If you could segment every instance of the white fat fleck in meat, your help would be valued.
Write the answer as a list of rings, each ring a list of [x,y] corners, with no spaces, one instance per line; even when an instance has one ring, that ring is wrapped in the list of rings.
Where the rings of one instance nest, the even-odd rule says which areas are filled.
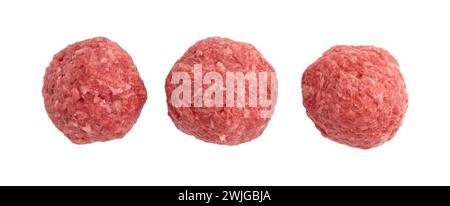
[[[96,104],[100,102],[101,98],[97,96],[95,96],[93,100],[94,103]]]
[[[116,87],[108,86],[110,90],[111,90],[113,95],[116,95],[124,92],[130,89],[131,89],[131,85],[127,83],[124,84],[123,83],[120,87]]]
[[[219,135],[219,140],[222,142],[226,142],[227,141],[226,138],[228,136],[224,135]]]
[[[86,94],[90,91],[92,90],[86,86],[80,86],[80,90],[83,96],[84,95]]]
[[[116,56],[112,49],[108,49],[107,52],[108,57],[110,60],[111,61],[112,61],[116,60]]]
[[[92,130],[90,125],[86,125],[83,127],[80,128],[88,134],[92,133]]]
[[[78,124],[76,122],[70,121],[68,124],[74,127],[78,127]]]
[[[226,69],[224,65],[219,61],[219,63],[218,61],[216,65],[217,67],[217,71],[222,71],[222,72],[226,71]]]
[[[81,48],[77,50],[73,53],[76,55],[79,55],[83,53],[88,49],[86,48]]]
[[[107,101],[103,100],[100,102],[100,106],[105,109],[107,109],[105,110],[109,113],[111,113],[112,110],[111,109],[110,105],[105,102]]]
[[[84,120],[88,118],[89,116],[86,112],[78,110],[79,111],[75,111],[72,116],[73,119],[78,120]]]
[[[100,63],[107,63],[108,61],[108,59],[104,57],[105,58],[101,58]]]
[[[119,100],[117,100],[113,102],[113,106],[116,111],[120,111],[122,107],[122,102]]]
[[[78,101],[76,100],[80,99],[80,95],[78,89],[74,87],[74,88],[71,89],[72,96],[72,100],[74,101]]]
[[[224,54],[229,55],[231,55],[233,52],[234,51],[230,48],[228,47],[223,50],[224,52]]]

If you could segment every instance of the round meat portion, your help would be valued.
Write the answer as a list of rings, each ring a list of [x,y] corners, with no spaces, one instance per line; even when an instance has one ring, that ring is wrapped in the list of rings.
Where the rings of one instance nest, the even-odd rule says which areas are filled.
[[[56,54],[46,70],[42,92],[46,110],[50,118],[57,128],[75,144],[84,144],[121,138],[129,131],[137,120],[147,97],[146,89],[130,56],[116,43],[102,37],[97,37],[72,44]]]
[[[183,56],[174,64],[166,79],[165,87],[167,98],[168,114],[178,129],[201,140],[211,143],[227,145],[237,145],[255,139],[263,133],[269,121],[275,105],[277,96],[276,76],[273,68],[253,46],[247,43],[237,42],[227,38],[212,37],[197,42],[187,50]],[[244,76],[246,81],[239,81],[239,75]],[[240,91],[245,91],[245,97],[239,95]],[[211,95],[206,94],[212,90],[216,91]],[[211,106],[210,98],[216,101]],[[196,74],[196,69],[202,73]],[[253,86],[257,85],[257,89]],[[264,99],[269,101],[262,101]]]
[[[302,84],[303,104],[306,109],[307,114],[312,120],[323,136],[340,143],[353,147],[368,149],[380,145],[393,138],[400,126],[408,105],[408,98],[404,80],[399,70],[399,63],[385,50],[371,46],[335,46],[326,52],[315,62],[307,68],[302,77]]]

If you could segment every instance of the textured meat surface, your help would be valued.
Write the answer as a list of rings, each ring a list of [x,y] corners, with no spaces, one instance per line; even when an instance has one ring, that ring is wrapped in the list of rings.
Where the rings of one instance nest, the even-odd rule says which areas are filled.
[[[131,128],[136,121],[147,98],[146,89],[130,56],[117,44],[103,37],[97,37],[72,44],[56,54],[47,69],[44,77],[43,94],[46,109],[50,118],[57,128],[75,144],[84,144],[99,141],[106,141],[123,137]]]
[[[270,119],[261,117],[261,111],[269,108],[259,106],[250,108],[247,104],[244,108],[230,107],[195,107],[192,105],[189,107],[174,107],[170,101],[170,96],[174,89],[178,86],[170,83],[173,74],[177,72],[187,72],[193,80],[193,69],[194,64],[201,64],[203,73],[212,72],[217,72],[224,77],[226,72],[274,72],[273,68],[253,46],[249,44],[235,41],[225,38],[213,37],[202,40],[191,46],[179,60],[175,63],[167,77],[165,87],[167,98],[168,114],[178,129],[201,140],[212,143],[228,145],[235,145],[250,141],[260,136],[265,129]],[[274,94],[271,98],[273,107],[275,106],[276,96],[276,87],[274,92],[268,86],[268,94]],[[248,94],[248,87],[246,87],[246,94]],[[203,89],[208,88],[203,84]]]
[[[359,148],[367,149],[380,145],[393,138],[400,126],[408,105],[408,98],[404,81],[397,62],[388,52],[380,48],[369,46],[335,46],[326,52],[304,72],[302,79],[302,85],[303,103],[307,113],[323,136],[340,143]]]

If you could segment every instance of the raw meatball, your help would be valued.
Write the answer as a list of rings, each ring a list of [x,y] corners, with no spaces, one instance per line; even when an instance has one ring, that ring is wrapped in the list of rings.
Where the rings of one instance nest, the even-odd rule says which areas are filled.
[[[340,143],[353,147],[368,149],[380,145],[393,138],[400,126],[408,105],[408,98],[404,81],[399,69],[399,64],[388,52],[380,48],[369,46],[335,46],[326,52],[304,72],[302,79],[302,85],[303,103],[307,113],[323,136]]]
[[[177,128],[186,133],[207,142],[226,145],[237,145],[254,139],[261,135],[269,121],[275,105],[277,94],[276,77],[273,68],[253,46],[247,43],[237,42],[226,38],[212,37],[200,41],[191,46],[181,58],[175,63],[167,77],[165,87],[167,97],[168,113]],[[248,81],[238,83],[234,78],[228,78],[227,74],[238,76],[239,74],[246,75]],[[195,79],[195,66],[202,72]],[[266,95],[255,89],[255,80],[259,89],[264,90]],[[245,99],[238,95],[239,91],[245,91]],[[212,90],[217,91],[210,96],[206,94]],[[217,77],[212,81],[208,81],[212,76]],[[213,99],[215,103],[211,105],[209,99]],[[255,94],[257,104],[255,104]]]
[[[147,98],[146,89],[130,56],[116,43],[102,37],[97,37],[72,44],[56,54],[46,70],[42,92],[44,97],[45,107],[50,118],[57,128],[75,144],[84,144],[121,138],[130,130],[139,117],[142,108]]]

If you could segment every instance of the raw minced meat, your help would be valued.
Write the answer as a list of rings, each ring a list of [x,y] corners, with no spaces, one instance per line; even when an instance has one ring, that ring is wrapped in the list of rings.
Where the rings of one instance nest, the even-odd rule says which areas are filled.
[[[123,137],[129,131],[136,121],[147,98],[146,89],[130,56],[116,43],[102,37],[97,37],[72,44],[56,54],[46,70],[42,92],[44,97],[45,107],[50,118],[57,128],[75,144],[84,144],[99,141],[106,141]]]
[[[392,55],[383,49],[370,46],[335,46],[326,52],[304,72],[302,79],[302,85],[303,103],[307,113],[323,136],[340,143],[359,148],[367,149],[380,145],[393,138],[400,126],[408,105],[408,98],[403,77],[399,70],[399,65]]]
[[[168,113],[177,128],[186,133],[204,141],[212,143],[228,145],[235,145],[250,141],[260,136],[265,129],[268,123],[276,101],[277,92],[275,72],[272,67],[254,47],[248,43],[238,42],[226,38],[212,37],[200,41],[191,46],[179,60],[175,63],[167,77],[165,87],[167,97]],[[206,104],[206,100],[201,101],[200,106],[196,106],[195,99],[198,95],[205,95],[201,92],[212,88],[211,83],[204,83],[199,87],[195,88],[195,75],[194,69],[195,65],[200,65],[203,76],[199,77],[207,79],[208,74],[217,74],[223,77],[223,82],[228,80],[227,73],[238,74],[236,73],[249,74],[255,73],[258,79],[258,74],[267,74],[267,91],[266,89],[269,104],[263,104],[251,105],[251,99],[249,95],[252,91],[249,82],[243,83],[245,86],[245,102],[240,106],[237,105],[237,92],[238,83],[231,87],[224,84],[218,86],[219,90],[214,95],[223,97],[224,101],[230,97],[235,104],[216,104],[210,107],[201,104]],[[174,94],[186,80],[190,83],[184,89],[188,90],[193,89],[184,100],[185,106],[175,106],[173,100]],[[173,82],[175,75],[182,73],[186,75],[183,83]],[[258,94],[258,101],[264,95]],[[174,97],[179,97],[177,92]],[[258,82],[262,81],[261,77]]]

